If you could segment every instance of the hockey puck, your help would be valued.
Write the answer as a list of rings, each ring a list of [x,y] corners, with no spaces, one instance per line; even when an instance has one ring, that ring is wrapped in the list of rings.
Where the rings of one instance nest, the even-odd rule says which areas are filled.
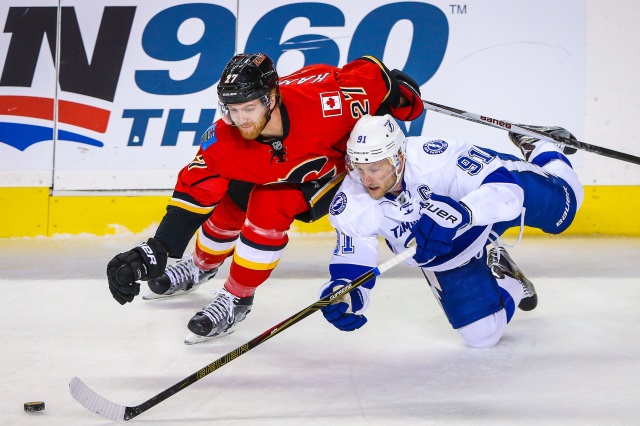
[[[33,402],[28,402],[24,403],[24,410],[28,412],[44,411],[45,407],[45,403],[42,401],[35,401]]]

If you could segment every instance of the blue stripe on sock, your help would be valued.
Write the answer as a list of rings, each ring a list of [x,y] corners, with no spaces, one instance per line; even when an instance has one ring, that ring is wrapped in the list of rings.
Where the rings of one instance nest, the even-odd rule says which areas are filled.
[[[515,304],[513,299],[507,290],[501,287],[499,287],[503,303],[507,318],[508,323],[511,319],[515,311]]]
[[[553,151],[548,151],[540,154],[530,161],[531,163],[542,167],[552,161],[556,160],[560,160],[564,162],[573,168],[569,160],[561,153]]]

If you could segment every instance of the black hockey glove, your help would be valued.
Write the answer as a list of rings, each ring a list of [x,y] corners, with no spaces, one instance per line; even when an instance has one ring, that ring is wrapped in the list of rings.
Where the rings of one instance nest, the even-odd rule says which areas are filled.
[[[116,301],[123,305],[128,302],[132,302],[135,296],[139,294],[140,290],[140,284],[135,281],[158,277],[163,274],[167,263],[167,252],[161,244],[152,237],[146,243],[142,243],[131,250],[117,255],[107,264],[107,274],[110,291]]]
[[[391,112],[392,116],[402,121],[412,121],[421,115],[424,110],[424,105],[421,98],[421,92],[418,83],[409,76],[400,70],[394,69],[390,73],[398,87],[401,95],[406,99],[407,104],[403,106],[391,106]]]

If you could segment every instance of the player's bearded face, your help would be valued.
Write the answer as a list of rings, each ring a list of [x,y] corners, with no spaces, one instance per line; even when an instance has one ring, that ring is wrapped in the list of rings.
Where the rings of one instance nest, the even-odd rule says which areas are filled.
[[[397,182],[396,169],[387,158],[374,163],[353,163],[353,171],[356,172],[362,183],[371,197],[375,199],[379,199],[392,190]]]
[[[268,109],[259,98],[251,101],[239,104],[228,105],[229,113],[233,121],[244,139],[251,140],[259,136],[266,126]]]

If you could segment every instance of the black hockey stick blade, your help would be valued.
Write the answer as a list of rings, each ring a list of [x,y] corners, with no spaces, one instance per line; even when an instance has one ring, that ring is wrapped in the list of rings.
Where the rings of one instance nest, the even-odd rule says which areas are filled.
[[[640,157],[575,140],[558,135],[551,135],[532,128],[525,125],[512,123],[506,120],[479,115],[462,110],[423,100],[423,103],[426,109],[480,124],[528,136],[561,144],[615,159],[640,165]]]
[[[69,384],[70,393],[76,401],[89,410],[111,420],[118,421],[127,421],[145,412],[151,408],[235,359],[254,348],[331,303],[335,299],[340,298],[373,278],[378,276],[412,256],[415,252],[415,244],[409,248],[355,279],[337,291],[324,297],[302,310],[267,330],[258,336],[211,363],[141,404],[136,406],[125,406],[112,402],[101,396],[86,385],[81,379],[74,377]]]

